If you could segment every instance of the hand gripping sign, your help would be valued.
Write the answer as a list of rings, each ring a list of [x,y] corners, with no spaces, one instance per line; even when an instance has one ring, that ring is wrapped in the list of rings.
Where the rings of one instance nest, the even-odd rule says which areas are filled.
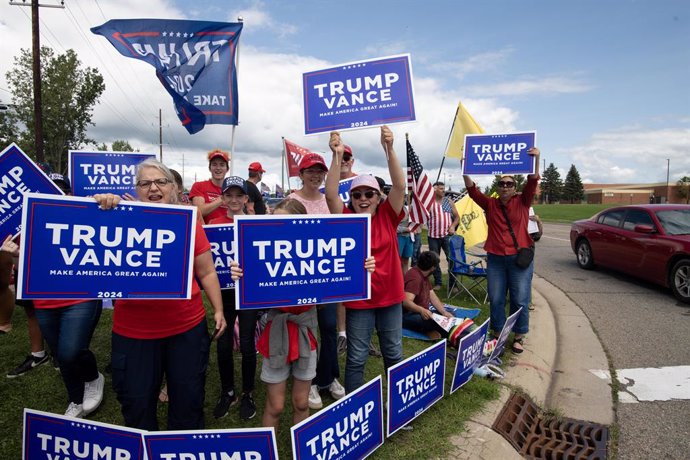
[[[314,134],[336,130],[340,131],[416,120],[414,101],[410,54],[401,55],[341,64],[330,68],[303,73],[303,90],[305,134]]]
[[[370,299],[370,275],[364,268],[365,259],[370,255],[370,215],[342,215],[245,216],[235,216],[235,239],[237,246],[237,259],[244,276],[237,282],[236,301],[239,309],[255,309]]]
[[[24,299],[67,299],[122,298],[190,299],[193,259],[193,247],[196,237],[196,208],[191,206],[159,205],[123,201],[112,210],[101,210],[93,198],[65,197],[29,193],[24,199],[24,210],[22,216],[22,241],[20,253],[17,297]]]

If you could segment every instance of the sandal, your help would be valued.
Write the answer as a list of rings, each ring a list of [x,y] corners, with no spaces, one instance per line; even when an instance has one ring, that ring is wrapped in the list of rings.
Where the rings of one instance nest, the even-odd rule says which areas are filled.
[[[516,354],[520,354],[524,351],[523,344],[524,337],[520,337],[518,338],[514,338],[511,347],[511,351]]]

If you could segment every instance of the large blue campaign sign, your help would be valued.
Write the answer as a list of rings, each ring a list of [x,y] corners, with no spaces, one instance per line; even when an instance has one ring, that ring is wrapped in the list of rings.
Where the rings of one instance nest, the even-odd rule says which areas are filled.
[[[465,141],[463,167],[463,174],[470,175],[528,174],[534,173],[535,169],[534,158],[526,152],[536,145],[536,131],[505,134],[466,134]]]
[[[21,213],[24,195],[31,192],[36,192],[63,195],[63,193],[50,179],[14,142],[0,153],[0,237],[3,241],[9,233],[15,236],[21,231]]]
[[[303,92],[305,131],[306,135],[337,130],[341,131],[416,120],[414,101],[410,54],[346,63],[329,68],[303,73]]]
[[[221,289],[235,289],[235,283],[232,279],[230,271],[230,265],[235,259],[236,246],[234,239],[234,224],[203,225],[207,237],[211,245],[211,250],[215,267],[218,277]]]
[[[143,435],[147,457],[149,459],[186,460],[269,460],[278,458],[274,429],[270,428],[255,428],[189,431],[148,432]]]
[[[364,268],[365,259],[370,255],[370,215],[344,215],[242,216],[235,216],[235,239],[237,246],[237,259],[244,276],[237,282],[236,303],[239,309],[253,309],[327,303],[368,299],[370,295],[370,275]]]
[[[489,320],[486,320],[482,325],[461,339],[458,348],[458,353],[450,391],[451,394],[464,385],[473,377],[473,371],[479,363],[483,355],[484,345],[489,326]]]
[[[126,20],[111,20],[100,26],[92,28],[92,32],[103,36],[124,56],[145,61],[155,67],[156,75],[173,99],[178,116],[190,134],[198,132],[207,124],[238,124],[238,98],[235,61],[236,50],[243,24],[218,22],[182,20],[130,19]]]
[[[190,299],[197,209],[191,206],[153,205],[125,200],[112,210],[101,210],[93,198],[61,197],[38,194],[27,194],[24,199],[24,210],[22,214],[22,243],[20,251],[17,298],[26,299],[60,299],[131,298]]]
[[[29,409],[24,409],[23,444],[23,453],[22,458],[26,460],[88,459],[139,460],[144,458],[144,451],[142,439],[142,431],[84,419],[77,419]]]
[[[155,158],[155,155],[135,152],[109,152],[75,151],[69,150],[69,175],[72,186],[72,193],[76,196],[91,196],[98,193],[112,193],[118,195],[129,194],[134,195],[136,191],[136,168],[139,163],[148,158]]]
[[[500,334],[495,347],[489,357],[485,357],[481,359],[480,366],[489,363],[495,362],[502,354],[509,336],[512,331],[522,309],[522,306],[520,309],[508,317]]]
[[[384,443],[381,375],[351,393],[291,428],[293,459],[297,460],[306,459],[326,460],[331,459],[364,459]]]
[[[387,398],[388,402],[387,433],[388,437],[406,425],[429,408],[444,396],[446,340],[442,340],[415,355],[410,357],[388,369],[388,390]]]

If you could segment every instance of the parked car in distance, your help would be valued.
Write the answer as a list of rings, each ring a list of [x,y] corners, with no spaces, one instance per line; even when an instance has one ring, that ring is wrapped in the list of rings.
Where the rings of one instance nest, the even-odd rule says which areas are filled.
[[[572,224],[570,234],[571,247],[575,254],[580,268],[591,269],[597,265],[625,273],[671,289],[676,298],[690,304],[690,205],[651,204],[625,206],[606,209],[588,219],[576,221]]]

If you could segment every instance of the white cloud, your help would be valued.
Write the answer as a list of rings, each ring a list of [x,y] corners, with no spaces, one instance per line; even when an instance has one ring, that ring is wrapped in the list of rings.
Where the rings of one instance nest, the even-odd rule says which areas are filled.
[[[522,79],[493,84],[483,85],[471,85],[466,88],[468,93],[478,96],[491,95],[495,97],[504,96],[520,96],[538,94],[544,95],[555,94],[581,93],[589,91],[594,87],[590,84],[570,77],[550,76],[552,77],[534,78],[527,77]]]

